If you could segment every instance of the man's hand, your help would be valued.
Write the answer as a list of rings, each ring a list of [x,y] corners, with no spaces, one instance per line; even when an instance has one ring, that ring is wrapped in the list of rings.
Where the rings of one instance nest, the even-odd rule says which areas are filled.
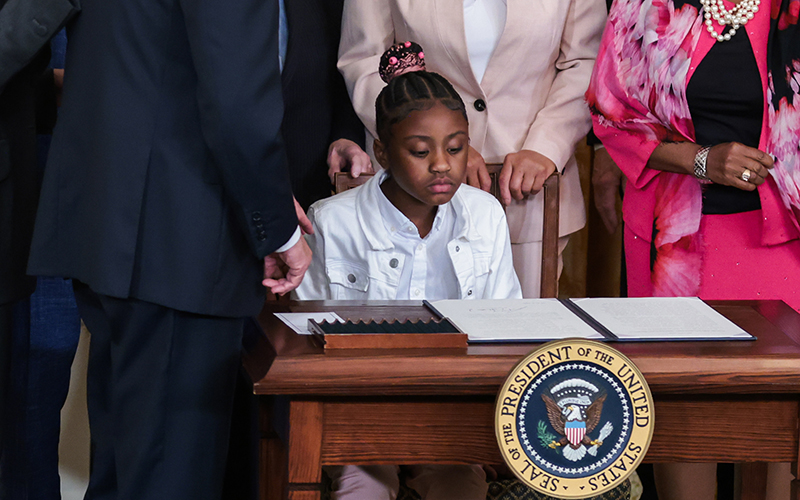
[[[344,171],[348,169],[352,178],[356,178],[363,173],[373,173],[374,171],[371,160],[368,154],[363,151],[359,145],[352,141],[347,139],[339,139],[330,144],[327,158],[327,162],[329,167],[328,174],[332,184],[334,181],[335,173]]]
[[[311,262],[312,252],[305,240],[302,236],[297,243],[287,251],[280,253],[274,253],[264,258],[264,275],[263,286],[270,288],[271,292],[277,295],[288,293],[299,286]]]
[[[517,153],[511,153],[506,156],[498,180],[502,203],[506,206],[510,205],[512,198],[516,200],[521,201],[529,195],[540,191],[548,177],[556,170],[556,166],[550,159],[539,153],[529,150],[522,150]]]
[[[468,155],[467,174],[466,183],[471,186],[479,188],[489,193],[491,189],[491,179],[485,162],[481,154],[476,149],[469,145]]]
[[[593,164],[592,177],[594,204],[609,234],[614,234],[619,224],[616,205],[624,175],[614,162],[605,148],[598,148],[595,152]]]
[[[303,234],[314,234],[313,226],[302,207],[297,200],[293,197],[294,204],[299,225]]]

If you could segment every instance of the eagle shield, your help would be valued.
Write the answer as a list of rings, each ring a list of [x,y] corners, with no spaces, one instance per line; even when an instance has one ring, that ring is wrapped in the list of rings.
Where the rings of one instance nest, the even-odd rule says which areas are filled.
[[[566,432],[565,434],[569,443],[576,447],[580,445],[585,435],[586,431],[586,423],[583,421],[567,421],[564,427]]]

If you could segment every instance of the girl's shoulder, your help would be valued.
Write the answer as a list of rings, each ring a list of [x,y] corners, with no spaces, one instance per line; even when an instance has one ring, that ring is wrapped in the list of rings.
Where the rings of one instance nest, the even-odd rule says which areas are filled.
[[[494,196],[479,189],[466,185],[461,185],[451,201],[457,220],[457,224],[467,228],[468,238],[480,238],[491,235],[496,235],[499,227],[507,227],[506,216],[501,204]]]
[[[308,212],[313,213],[318,219],[321,217],[335,217],[355,212],[356,202],[356,197],[359,190],[363,189],[363,185],[346,191],[320,200],[312,204]]]
[[[453,199],[457,204],[461,203],[472,213],[477,216],[482,214],[492,216],[502,215],[504,218],[504,212],[501,204],[493,195],[482,190],[462,183]]]

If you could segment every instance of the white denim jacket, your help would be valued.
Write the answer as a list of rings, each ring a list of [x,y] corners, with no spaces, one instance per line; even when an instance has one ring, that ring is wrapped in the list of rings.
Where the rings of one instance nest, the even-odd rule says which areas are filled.
[[[378,207],[379,184],[385,175],[379,174],[360,187],[317,202],[309,210],[308,216],[313,223],[315,234],[305,236],[314,254],[311,264],[301,284],[296,291],[296,297],[301,300],[395,300],[405,257],[395,249]],[[490,194],[463,184],[450,201],[456,214],[454,238],[446,245],[459,285],[459,299],[501,299],[522,297],[520,285],[513,268],[508,227],[504,211],[497,200]]]

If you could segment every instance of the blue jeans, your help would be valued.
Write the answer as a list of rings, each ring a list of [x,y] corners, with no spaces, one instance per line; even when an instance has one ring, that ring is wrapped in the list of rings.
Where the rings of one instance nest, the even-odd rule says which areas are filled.
[[[80,322],[70,280],[40,277],[34,295],[14,306],[9,385],[7,397],[4,434],[6,438],[0,459],[0,500],[51,500],[60,498],[60,480],[58,474],[58,447],[60,427],[60,412],[68,391],[71,366],[80,335]]]

